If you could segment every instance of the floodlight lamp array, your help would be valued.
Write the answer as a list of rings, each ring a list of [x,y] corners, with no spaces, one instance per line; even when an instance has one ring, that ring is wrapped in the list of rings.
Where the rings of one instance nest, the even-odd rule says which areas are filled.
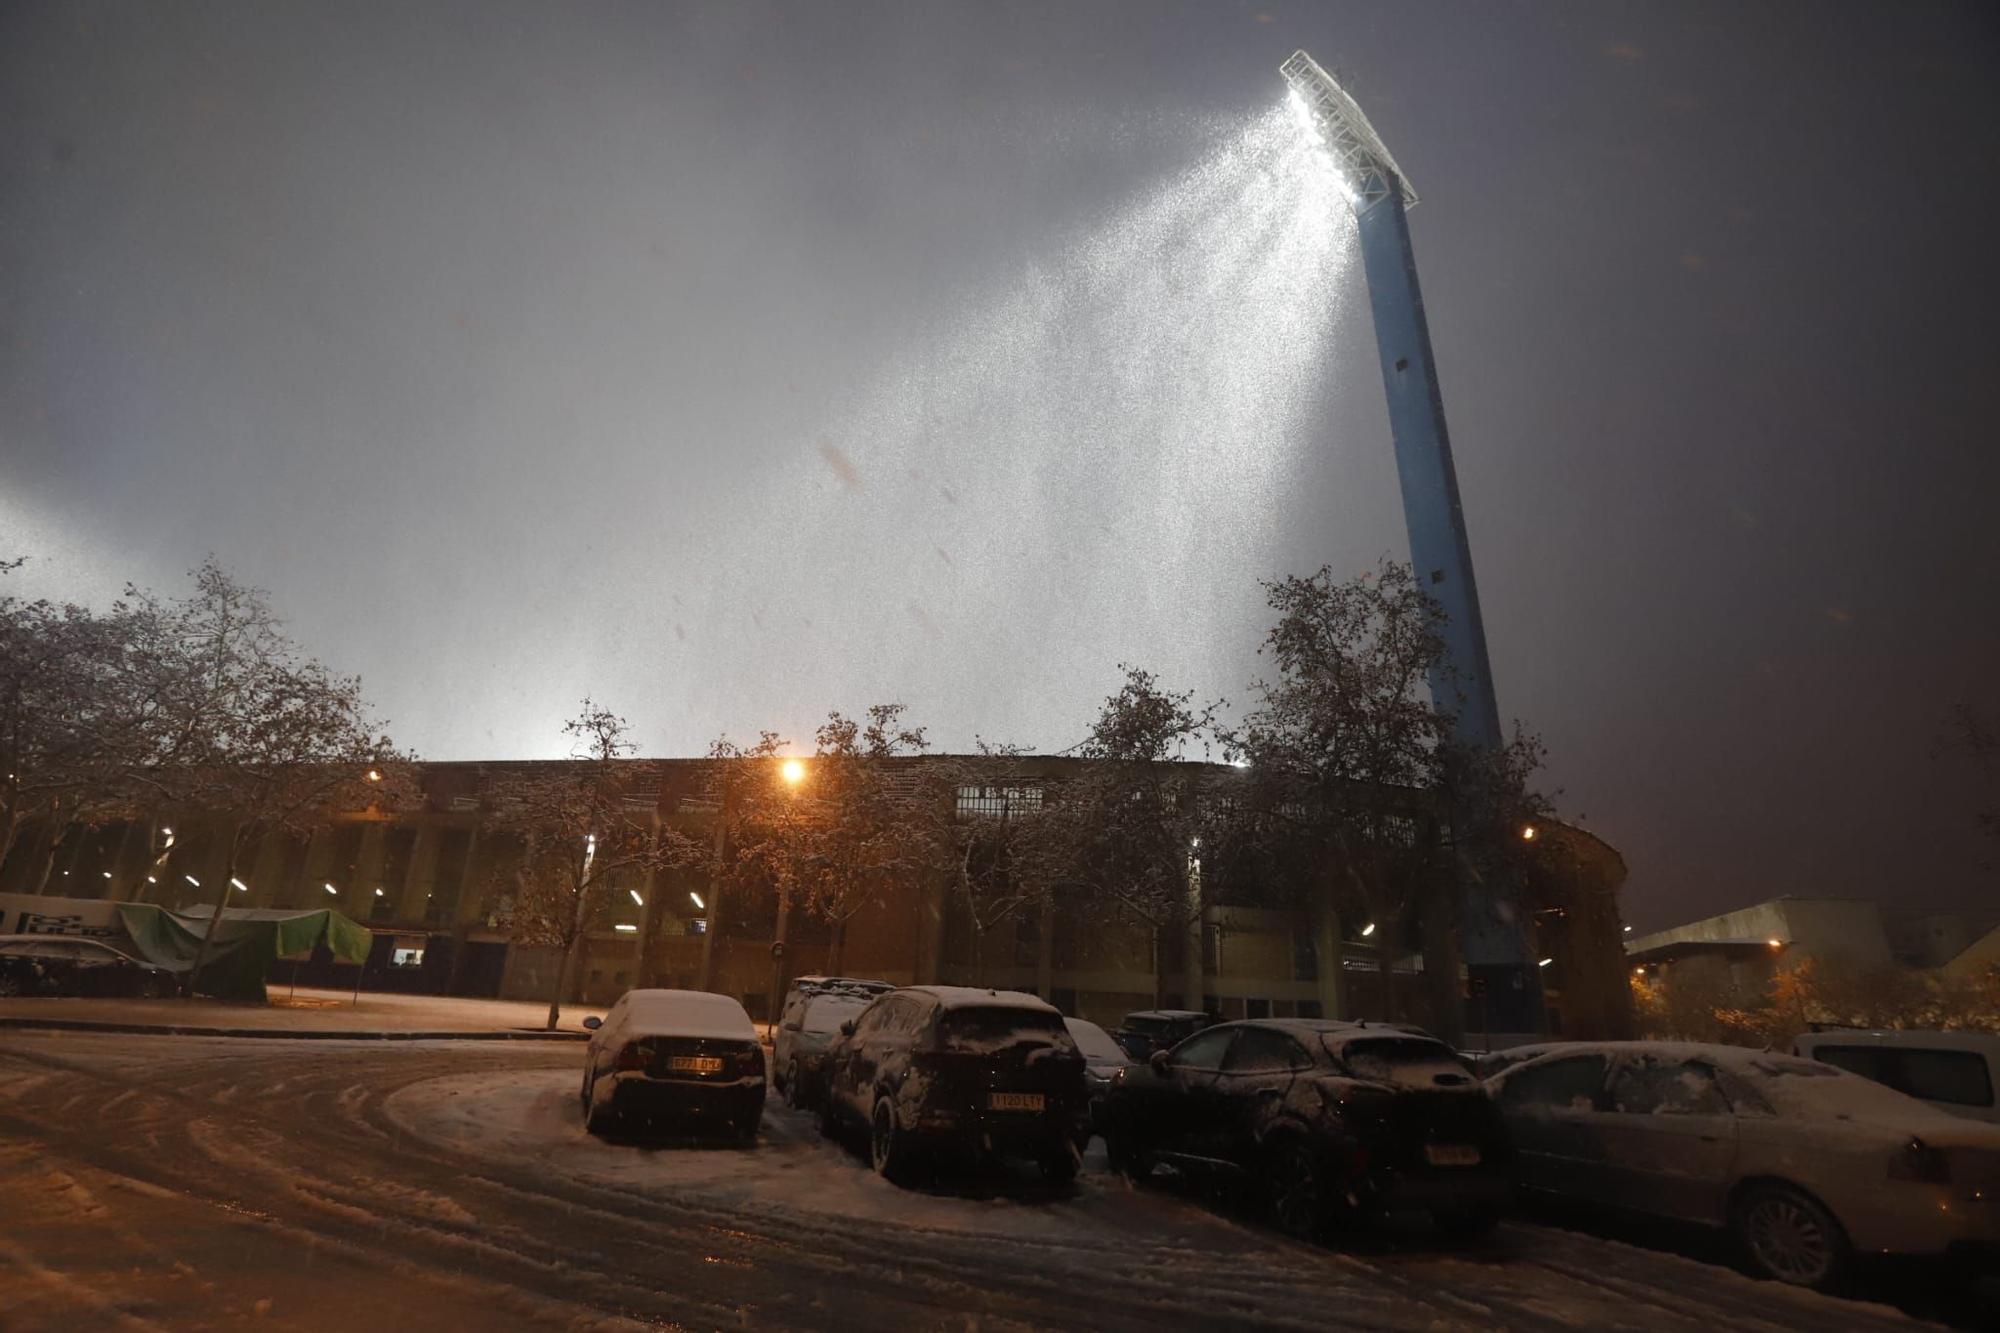
[[[1394,192],[1399,194],[1405,209],[1416,206],[1419,198],[1356,102],[1302,49],[1283,62],[1279,70],[1290,87],[1292,104],[1303,123],[1316,133],[1330,155],[1351,203],[1362,212]]]

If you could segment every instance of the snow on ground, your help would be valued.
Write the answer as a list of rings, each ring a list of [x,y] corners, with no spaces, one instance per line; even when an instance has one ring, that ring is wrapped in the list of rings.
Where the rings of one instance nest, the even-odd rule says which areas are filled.
[[[538,1031],[546,1027],[547,1003],[362,992],[358,999],[350,992],[272,986],[268,1005],[210,1000],[67,997],[17,997],[0,1000],[0,1019],[52,1020],[192,1027],[278,1029],[306,1031],[452,1032],[456,1033]],[[580,1034],[583,1017],[604,1015],[603,1007],[564,1006],[558,1030]]]
[[[387,1099],[384,1113],[408,1134],[449,1148],[503,1160],[534,1160],[543,1171],[639,1193],[681,1196],[692,1190],[733,1210],[799,1212],[890,1222],[920,1230],[981,1233],[1048,1240],[1102,1240],[1109,1211],[1121,1214],[1118,1230],[1130,1229],[1135,1207],[1156,1241],[1213,1241],[1218,1233],[1239,1230],[1229,1221],[1180,1206],[1154,1192],[1136,1191],[1102,1168],[1100,1144],[1085,1161],[1089,1170],[1074,1189],[1044,1186],[1032,1165],[1008,1163],[988,1172],[943,1177],[927,1188],[903,1189],[878,1177],[858,1152],[823,1142],[812,1118],[768,1101],[754,1147],[598,1139],[583,1128],[576,1072],[537,1070],[451,1075],[402,1088]]]

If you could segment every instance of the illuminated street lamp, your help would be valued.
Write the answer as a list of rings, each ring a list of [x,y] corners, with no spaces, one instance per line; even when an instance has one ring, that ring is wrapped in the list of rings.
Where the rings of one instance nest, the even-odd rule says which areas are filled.
[[[1533,841],[1538,835],[1538,831],[1536,827],[1532,825],[1523,826],[1521,837],[1523,841]]]
[[[1365,924],[1359,933],[1361,937],[1366,938],[1372,936],[1376,928],[1376,923],[1371,922]]]
[[[787,784],[795,787],[804,780],[806,773],[806,766],[801,760],[794,758],[783,760],[780,769],[781,776]]]

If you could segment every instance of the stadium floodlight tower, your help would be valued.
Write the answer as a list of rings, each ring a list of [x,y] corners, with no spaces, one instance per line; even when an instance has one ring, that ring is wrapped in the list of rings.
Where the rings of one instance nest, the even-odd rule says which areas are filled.
[[[1419,197],[1357,103],[1302,49],[1281,64],[1294,112],[1325,148],[1357,221],[1414,570],[1445,612],[1445,658],[1431,678],[1432,695],[1456,718],[1456,739],[1469,746],[1497,750],[1503,740],[1470,553],[1407,217]],[[1535,1032],[1542,1023],[1540,985],[1520,930],[1499,920],[1490,896],[1467,896],[1460,939],[1478,1003],[1477,1026],[1490,1030]]]

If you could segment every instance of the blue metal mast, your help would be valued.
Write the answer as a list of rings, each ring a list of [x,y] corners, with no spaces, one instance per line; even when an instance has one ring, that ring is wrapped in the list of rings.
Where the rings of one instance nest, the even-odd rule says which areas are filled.
[[[1414,572],[1444,611],[1445,654],[1429,682],[1438,706],[1453,715],[1457,741],[1469,747],[1498,750],[1503,740],[1472,562],[1407,216],[1418,197],[1357,104],[1310,56],[1300,50],[1281,65],[1297,113],[1324,145],[1356,214]],[[1468,892],[1462,905],[1460,940],[1480,1011],[1478,1025],[1489,1030],[1537,1031],[1541,1024],[1540,981],[1527,955],[1522,930],[1498,918],[1490,895]]]

